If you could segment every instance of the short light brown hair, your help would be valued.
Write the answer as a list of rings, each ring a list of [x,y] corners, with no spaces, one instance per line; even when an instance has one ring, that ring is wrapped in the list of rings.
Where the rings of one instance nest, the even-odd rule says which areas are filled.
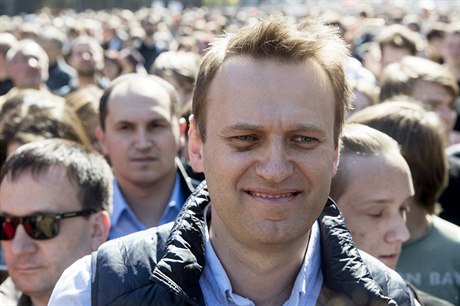
[[[459,91],[459,89],[454,76],[446,67],[428,59],[412,56],[406,56],[399,62],[388,65],[384,70],[381,77],[380,84],[381,89],[380,94],[380,100],[383,101],[397,96],[404,95],[411,96],[417,81],[422,80],[436,83],[446,88],[451,95],[453,103]]]
[[[412,102],[407,102],[399,100],[400,101],[390,101],[365,108],[348,118],[346,122],[351,122],[365,124],[386,133],[397,141],[401,148],[402,154],[406,160],[411,170],[415,193],[415,201],[429,213],[434,213],[436,208],[436,204],[441,193],[446,186],[448,177],[447,160],[444,150],[445,146],[445,141],[444,127],[442,121],[435,113],[426,111],[419,105]]]
[[[225,61],[232,57],[243,56],[251,57],[255,59],[264,59],[287,63],[297,63],[309,60],[316,62],[324,69],[333,87],[335,96],[335,119],[334,136],[336,145],[338,146],[338,139],[343,124],[345,111],[349,109],[351,90],[345,78],[344,67],[349,52],[344,42],[340,37],[335,27],[331,27],[314,20],[308,20],[296,25],[289,22],[287,18],[277,16],[257,23],[251,26],[247,26],[232,34],[228,34],[219,38],[211,44],[204,56],[198,74],[193,99],[192,111],[195,118],[201,139],[205,142],[206,136],[206,110],[207,96],[210,85],[216,74]]]

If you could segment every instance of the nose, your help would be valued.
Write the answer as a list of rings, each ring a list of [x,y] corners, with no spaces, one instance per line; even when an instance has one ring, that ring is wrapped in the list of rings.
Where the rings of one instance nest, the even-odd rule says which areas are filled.
[[[36,244],[34,240],[28,236],[22,224],[20,224],[16,229],[15,235],[11,242],[11,249],[13,254],[17,254],[32,253],[36,250]]]
[[[455,123],[456,115],[456,111],[449,107],[445,107],[441,109],[440,108],[439,113],[440,117],[443,119],[446,125],[447,130],[449,131],[453,129]]]
[[[141,128],[137,130],[136,136],[135,147],[138,149],[145,149],[150,148],[151,144],[151,142],[149,138],[149,136],[146,130],[142,128]]]
[[[410,234],[405,221],[403,217],[401,216],[397,216],[399,217],[394,218],[393,222],[388,223],[390,231],[386,234],[386,238],[387,242],[398,242],[402,243],[410,239]]]
[[[268,182],[275,183],[280,183],[284,181],[288,178],[293,175],[294,171],[294,164],[290,159],[288,155],[283,141],[279,139],[280,140],[275,140],[263,147],[264,152],[261,152],[261,156],[259,160],[256,165],[255,170],[256,174],[264,179]]]

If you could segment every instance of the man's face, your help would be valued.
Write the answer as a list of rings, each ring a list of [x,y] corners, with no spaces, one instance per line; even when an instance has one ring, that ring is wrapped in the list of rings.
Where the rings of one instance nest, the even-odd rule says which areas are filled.
[[[32,47],[18,51],[14,56],[9,66],[9,74],[16,87],[20,89],[26,89],[30,88],[35,89],[39,89],[43,82],[47,80],[48,76],[48,61],[44,52],[43,53],[32,45],[29,45]]]
[[[405,223],[405,216],[410,198],[413,194],[413,189],[410,171],[402,156],[393,155],[389,158],[381,155],[373,157],[346,157],[340,162],[345,164],[343,171],[347,171],[347,184],[344,192],[339,198],[335,199],[343,215],[357,247],[374,256],[394,270],[401,251],[402,243],[408,240],[410,236]]]
[[[382,70],[387,66],[392,63],[398,62],[401,61],[404,56],[410,55],[410,53],[408,49],[394,47],[390,45],[384,45],[381,54],[381,68]]]
[[[75,45],[73,49],[69,59],[69,63],[72,67],[76,69],[79,74],[86,75],[93,75],[97,71],[102,68],[103,63],[103,59],[101,55],[97,51],[92,48],[90,44],[79,44]]]
[[[175,174],[175,157],[179,149],[179,125],[177,117],[171,114],[170,101],[168,94],[163,88],[153,82],[140,80],[138,87],[128,87],[124,84],[119,84],[113,91],[108,102],[108,112],[105,122],[105,131],[99,134],[100,145],[104,154],[108,156],[112,164],[117,180],[122,186],[126,185],[149,186]]]
[[[92,251],[92,234],[94,230],[95,215],[91,215],[88,219],[83,217],[70,218],[61,220],[59,234],[54,238],[46,240],[33,240],[25,231],[23,225],[18,225],[14,238],[10,240],[1,241],[4,256],[8,269],[9,274],[18,289],[33,298],[47,301],[61,273],[76,260]],[[39,213],[61,213],[82,210],[82,204],[78,201],[76,187],[69,182],[68,178],[63,168],[55,167],[35,178],[29,172],[25,172],[13,181],[7,176],[0,184],[0,213],[6,216],[17,217],[28,216]]]
[[[334,116],[335,110],[333,89],[323,70],[317,64],[304,62],[288,64],[237,57],[226,61],[211,84],[207,99],[206,140],[203,144],[198,137],[190,137],[189,142],[192,164],[196,171],[204,170],[209,188],[212,212],[211,236],[222,234],[250,247],[263,244],[277,245],[302,241],[308,238],[309,229],[324,207],[329,192],[331,179],[335,173],[338,154],[334,144]]]
[[[442,51],[445,60],[448,65],[452,65],[454,67],[460,67],[460,34],[449,34],[444,38]]]
[[[414,86],[411,96],[415,99],[422,102],[425,109],[436,112],[442,119],[445,123],[447,132],[449,132],[453,130],[457,116],[455,109],[455,98],[450,94],[448,90],[441,85],[437,83],[423,80],[417,80]]]

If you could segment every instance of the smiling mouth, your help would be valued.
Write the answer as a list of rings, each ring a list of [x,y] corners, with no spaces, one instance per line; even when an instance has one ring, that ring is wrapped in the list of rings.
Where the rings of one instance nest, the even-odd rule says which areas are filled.
[[[255,197],[265,199],[287,199],[295,197],[299,194],[301,193],[299,192],[295,192],[279,193],[273,194],[275,193],[264,193],[258,192],[246,191],[246,193],[253,197]]]

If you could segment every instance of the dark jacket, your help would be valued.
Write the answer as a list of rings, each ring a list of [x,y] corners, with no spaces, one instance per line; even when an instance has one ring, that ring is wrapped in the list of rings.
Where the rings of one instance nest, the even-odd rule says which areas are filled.
[[[205,260],[204,225],[204,209],[210,201],[205,181],[195,191],[183,207],[174,225],[171,223],[110,241],[101,246],[92,256],[92,306],[113,305],[151,305],[160,306],[183,305],[205,305],[204,299],[199,282]],[[321,256],[322,271],[324,281],[317,305],[331,305],[333,299],[343,305],[413,305],[407,286],[397,273],[383,265],[376,259],[364,254],[366,265],[355,247],[341,215],[332,200],[328,201],[319,219],[320,224]]]

